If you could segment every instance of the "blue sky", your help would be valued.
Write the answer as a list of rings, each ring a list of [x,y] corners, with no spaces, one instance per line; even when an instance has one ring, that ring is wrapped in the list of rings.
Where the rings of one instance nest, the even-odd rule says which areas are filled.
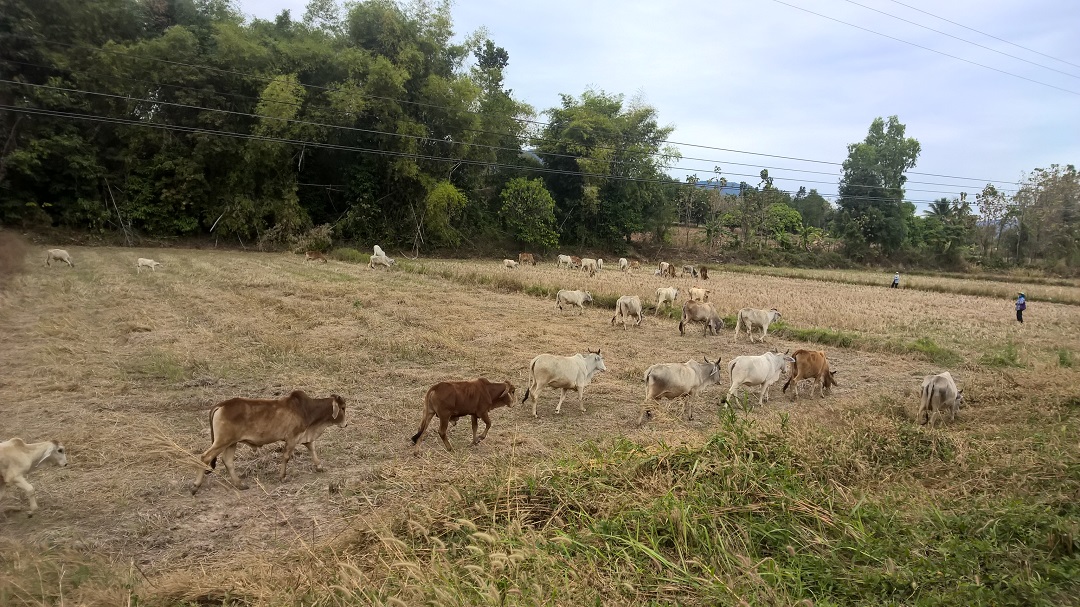
[[[1016,182],[1024,171],[1053,164],[1080,164],[1080,2],[1069,0],[901,1],[908,5],[1076,65],[1041,56],[917,12],[891,0],[750,0],[662,2],[593,0],[526,2],[503,0],[462,0],[453,5],[454,27],[460,38],[482,27],[511,57],[505,80],[516,96],[541,111],[559,104],[559,93],[578,95],[588,87],[638,98],[657,108],[662,123],[674,125],[673,141],[839,163],[846,158],[846,145],[863,139],[873,118],[896,114],[923,147],[915,172],[979,179],[970,180],[909,174],[909,180],[946,185],[908,184],[908,199],[927,200],[980,191],[986,180]],[[683,155],[709,160],[678,162],[690,171],[671,171],[679,180],[692,171],[705,178],[719,164],[732,181],[757,179],[734,175],[768,167],[782,189],[816,188],[824,194],[835,194],[840,167],[683,146]],[[304,14],[306,0],[240,0],[244,13],[268,19],[287,8],[297,20]],[[801,11],[783,3],[800,7],[977,63],[1072,91],[1058,90],[918,48]],[[875,13],[859,3],[1066,73],[1058,73]],[[828,175],[800,174],[789,169],[828,171]]]

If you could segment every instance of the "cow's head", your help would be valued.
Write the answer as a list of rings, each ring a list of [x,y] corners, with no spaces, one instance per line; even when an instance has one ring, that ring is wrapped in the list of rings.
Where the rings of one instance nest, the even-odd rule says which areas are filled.
[[[345,417],[346,402],[344,398],[336,394],[332,394],[331,397],[332,402],[331,419],[338,425],[344,427],[348,426]]]
[[[586,290],[585,292],[585,296],[584,301],[587,302],[591,302],[593,301],[593,297],[592,297],[590,292]]]
[[[964,400],[963,391],[961,388],[957,393],[956,399],[955,400],[957,409],[964,405]]]
[[[715,362],[709,361],[707,357],[703,357],[704,362],[709,365],[711,365],[708,378],[712,383],[719,383],[722,381],[720,364],[721,360],[720,355]]]
[[[499,395],[495,400],[495,403],[512,407],[514,406],[516,398],[516,387],[510,382],[503,382],[502,384],[498,384],[503,388]]]

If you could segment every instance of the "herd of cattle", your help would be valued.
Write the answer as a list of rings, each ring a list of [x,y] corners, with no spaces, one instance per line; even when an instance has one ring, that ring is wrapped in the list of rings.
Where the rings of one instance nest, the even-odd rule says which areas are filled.
[[[282,481],[295,447],[305,445],[317,472],[324,469],[313,444],[330,425],[346,426],[346,401],[339,395],[316,399],[298,390],[277,399],[232,398],[216,405],[209,412],[211,446],[200,456],[204,467],[190,489],[194,496],[221,459],[234,486],[245,488],[234,467],[235,450],[240,443],[255,447],[284,441],[279,471]],[[466,416],[471,418],[474,446],[485,438],[491,426],[490,411],[516,403],[516,387],[510,382],[493,382],[483,377],[471,380],[439,382],[428,389],[424,397],[421,424],[411,440],[416,447],[434,417],[439,417],[439,438],[447,451],[454,451],[447,434],[449,425]],[[770,388],[788,371],[783,393],[794,383],[796,401],[801,380],[813,380],[812,394],[817,390],[822,398],[837,383],[824,351],[800,349],[791,354],[771,350],[762,354],[737,356],[726,365],[731,385],[721,402],[726,405],[741,389],[760,388],[759,407],[768,401]],[[599,349],[569,356],[540,354],[529,362],[529,382],[521,402],[532,400],[532,414],[536,418],[538,394],[545,388],[562,390],[554,413],[559,414],[568,392],[577,391],[581,412],[585,412],[584,391],[597,373],[608,370]],[[652,364],[644,373],[645,404],[659,404],[660,399],[684,399],[687,418],[693,420],[692,399],[705,387],[722,383],[721,358]],[[67,466],[66,448],[57,441],[27,443],[17,437],[0,443],[0,500],[8,484],[21,488],[28,496],[30,517],[37,508],[33,486],[24,478],[31,470],[49,461]],[[920,390],[920,405],[915,419],[921,424],[934,424],[938,415],[948,412],[953,419],[963,402],[963,391],[958,389],[949,371],[925,377]],[[707,302],[710,290],[692,286],[678,327],[681,335],[689,323],[701,322],[705,332],[715,335],[726,325],[713,305]],[[780,311],[745,308],[736,314],[735,340],[744,329],[753,344],[753,328],[761,329],[760,342],[764,342],[769,326],[781,318]],[[619,297],[611,325],[634,318],[641,325],[642,303],[637,295]],[[603,269],[603,260],[559,255],[558,266],[594,273]],[[558,291],[555,306],[578,306],[580,315],[592,297],[588,290]],[[674,287],[658,287],[656,309],[676,301],[681,289]],[[369,267],[391,268],[395,263],[375,244]],[[59,260],[74,268],[70,254],[60,248],[47,251],[46,265]],[[517,261],[504,259],[507,268],[536,263],[534,255],[522,253]],[[708,279],[707,268],[683,265],[683,275]],[[661,276],[675,276],[674,266],[662,261],[654,273]],[[640,262],[619,258],[619,268],[626,272],[640,267]],[[161,263],[140,257],[135,266],[155,269]],[[308,251],[307,260],[327,262],[322,254]],[[645,407],[639,424],[653,413]],[[478,434],[478,421],[485,423],[484,433]]]

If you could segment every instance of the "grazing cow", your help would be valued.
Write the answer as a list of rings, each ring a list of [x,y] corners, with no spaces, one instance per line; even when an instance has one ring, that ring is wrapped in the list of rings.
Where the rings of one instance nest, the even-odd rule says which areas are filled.
[[[369,268],[374,269],[376,265],[380,265],[385,267],[388,269],[395,264],[395,260],[384,255],[373,255],[369,260]]]
[[[631,261],[630,260],[629,269],[630,270],[636,270],[640,269],[641,266],[639,261],[635,260]]]
[[[535,266],[536,262],[534,255],[530,253],[519,253],[518,262],[523,265],[528,264]]]
[[[440,420],[439,436],[446,450],[452,452],[453,448],[447,437],[448,423],[466,415],[471,416],[473,436],[472,444],[477,445],[486,437],[491,426],[488,414],[493,409],[504,406],[514,407],[516,387],[510,382],[494,383],[485,378],[481,377],[473,380],[440,382],[432,386],[425,395],[423,417],[418,431],[411,439],[416,446],[434,416],[438,416]],[[485,423],[485,431],[478,437],[478,419]]]
[[[675,399],[685,397],[688,419],[693,420],[691,399],[704,387],[721,383],[722,376],[719,365],[720,357],[714,362],[708,361],[707,356],[702,363],[690,359],[685,363],[661,363],[650,366],[645,372],[646,393],[645,402],[658,402],[659,398]]]
[[[752,329],[759,326],[762,330],[760,342],[764,342],[769,325],[781,318],[781,314],[778,310],[774,308],[770,310],[745,308],[737,313],[735,338],[736,342],[741,328],[745,328],[751,343],[753,343]]]
[[[569,390],[578,390],[581,411],[585,412],[583,397],[585,389],[596,373],[607,370],[599,349],[594,353],[590,348],[587,354],[578,354],[566,357],[546,354],[537,355],[530,363],[530,382],[522,401],[523,404],[532,396],[532,415],[536,418],[537,396],[540,390],[546,387],[562,389],[562,395],[555,409],[556,414],[561,413],[561,406]]]
[[[513,269],[519,267],[519,262],[509,259],[503,259],[504,267],[509,269]]]
[[[629,261],[625,258],[619,258],[618,262],[620,271],[625,271],[629,269]]]
[[[712,304],[692,300],[684,303],[681,319],[679,325],[680,334],[684,335],[684,325],[688,325],[691,322],[700,322],[704,325],[703,336],[711,332],[712,335],[716,335],[725,325],[724,321],[720,318]]]
[[[71,260],[70,254],[65,250],[61,249],[49,249],[47,252],[46,265],[51,267],[51,261],[62,261],[66,263],[71,267],[73,267],[73,263]]]
[[[795,383],[795,400],[799,399],[798,383],[804,379],[813,379],[814,383],[811,389],[811,395],[820,383],[820,397],[824,398],[826,390],[837,384],[834,378],[835,372],[830,370],[828,361],[824,351],[815,351],[800,349],[791,354],[794,361],[789,377],[782,390],[785,394],[790,384]]]
[[[584,272],[588,271],[591,276],[595,275],[598,270],[597,261],[596,259],[588,258],[581,258],[580,261],[580,271]]]
[[[731,396],[737,396],[738,387],[762,386],[762,391],[759,400],[759,407],[768,399],[769,388],[778,381],[787,363],[793,363],[794,359],[785,353],[767,352],[757,356],[738,356],[729,363],[728,368],[732,383],[722,402],[726,404]]]
[[[305,261],[322,261],[323,263],[327,263],[327,259],[323,253],[318,251],[305,251]]]
[[[708,280],[708,268],[703,266],[702,266],[698,268],[699,275],[702,280]]]
[[[603,269],[603,265],[604,263],[602,258],[598,258],[597,261],[597,271],[601,271]]]
[[[711,293],[711,290],[697,287],[691,287],[689,290],[689,299],[693,301],[698,301],[707,302]]]
[[[693,278],[697,278],[698,274],[696,267],[692,265],[685,265],[682,267],[682,271],[681,275],[684,276],[688,274],[692,276]]]
[[[668,287],[664,288],[658,288],[655,290],[657,301],[654,315],[657,315],[663,304],[668,303],[674,304],[678,297],[679,289],[674,287]]]
[[[35,496],[36,490],[24,477],[46,461],[52,461],[62,467],[67,465],[66,451],[64,446],[56,441],[49,441],[27,444],[20,438],[13,438],[0,443],[0,499],[1,501],[8,485],[16,486],[23,490],[29,502],[28,517],[32,517],[34,512],[38,507]]]
[[[149,267],[156,272],[156,266],[164,265],[151,259],[143,258],[138,258],[136,263],[137,267],[137,273],[141,273],[141,267]]]
[[[201,461],[210,468],[201,472],[190,490],[193,496],[216,467],[217,459],[220,455],[233,484],[242,490],[247,488],[236,473],[234,459],[237,444],[241,443],[256,447],[280,441],[285,443],[280,466],[280,480],[285,481],[287,465],[298,443],[306,446],[311,455],[316,472],[324,469],[313,445],[329,425],[346,426],[344,398],[335,394],[327,398],[311,398],[304,391],[296,390],[286,396],[276,399],[233,398],[214,406],[208,413],[212,445],[201,455]]]
[[[376,244],[373,248],[373,254],[374,256],[383,257],[387,257],[387,256],[380,246]]]
[[[582,258],[575,256],[571,256],[571,269],[577,269],[581,268],[582,262]]]
[[[580,308],[579,315],[582,314],[584,309],[583,304],[592,302],[593,298],[588,291],[576,290],[560,290],[557,294],[556,301],[557,309],[562,310],[564,304],[571,305],[575,305]]]
[[[950,413],[950,421],[954,421],[958,410],[964,401],[963,390],[958,390],[954,380],[949,371],[945,371],[939,374],[926,376],[922,382],[920,396],[920,406],[916,417],[920,425],[930,422],[931,428],[935,425],[937,415],[947,409]]]
[[[561,268],[565,264],[567,268],[571,268],[573,264],[572,257],[568,255],[559,254],[557,260],[557,265]]]
[[[632,296],[626,295],[620,297],[616,303],[616,310],[615,314],[612,318],[611,323],[614,327],[617,318],[621,319],[622,325],[625,331],[626,325],[626,320],[630,317],[636,317],[637,319],[635,326],[639,326],[642,321],[642,304],[640,299],[637,295]]]
[[[659,270],[659,275],[663,276],[667,274],[668,270],[672,265],[667,262],[662,261],[658,263],[657,269]]]

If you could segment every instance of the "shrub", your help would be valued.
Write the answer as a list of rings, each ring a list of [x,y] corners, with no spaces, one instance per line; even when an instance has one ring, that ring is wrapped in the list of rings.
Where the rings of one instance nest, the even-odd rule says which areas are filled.
[[[370,255],[362,253],[352,248],[336,248],[329,254],[334,259],[350,263],[365,264],[369,263]]]

